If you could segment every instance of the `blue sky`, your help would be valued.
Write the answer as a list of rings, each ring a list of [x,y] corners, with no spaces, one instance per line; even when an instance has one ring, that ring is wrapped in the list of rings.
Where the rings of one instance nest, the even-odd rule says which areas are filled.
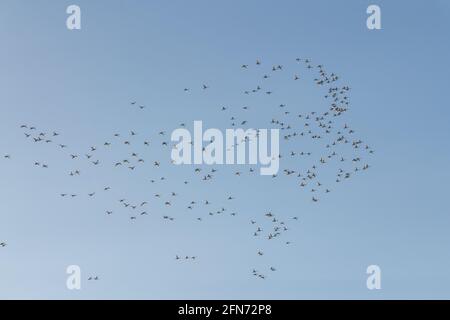
[[[448,148],[450,112],[447,105],[450,5],[445,1],[346,1],[346,5],[333,1],[33,1],[1,1],[0,6],[0,88],[0,240],[9,244],[0,250],[0,298],[115,299],[177,299],[426,298],[450,298],[449,218],[448,189],[450,152]],[[293,115],[324,107],[323,93],[307,77],[295,88],[290,75],[297,71],[296,57],[308,58],[340,76],[342,83],[351,86],[351,107],[344,119],[374,151],[368,171],[334,187],[330,195],[313,205],[308,194],[287,177],[232,176],[236,168],[219,167],[218,178],[208,185],[194,178],[193,167],[170,166],[170,149],[161,148],[158,131],[172,132],[182,121],[190,127],[194,120],[202,120],[207,127],[227,128],[230,120],[218,111],[224,105],[256,127],[267,128],[278,103],[286,103]],[[154,143],[149,150],[138,148],[147,163],[134,172],[113,168],[105,162],[122,159],[129,150],[120,145],[107,152],[101,145],[119,131],[125,137],[132,129],[138,133],[137,139],[149,139]],[[292,246],[254,239],[250,218],[263,222],[267,210],[289,222],[289,231],[281,240],[292,241]],[[210,200],[215,207],[238,212],[236,217],[225,215],[208,219],[203,212],[161,207],[152,195],[159,192],[167,198],[171,191],[177,191],[181,208],[191,200]],[[271,98],[246,97],[241,92],[259,81],[260,73],[253,64],[259,58],[264,69],[281,63],[287,76],[270,85],[277,90]],[[39,131],[62,133],[55,141],[69,145],[67,153],[50,144],[33,144],[24,137],[20,124],[35,125]],[[150,199],[150,215],[131,223],[116,199],[123,198],[135,202]],[[366,27],[366,7],[375,2],[382,9],[382,31],[369,31]],[[72,3],[82,7],[82,31],[69,31],[66,27],[66,7]],[[73,291],[66,289],[66,266],[76,264],[82,268],[82,290]],[[382,269],[382,290],[371,291],[366,288],[366,268],[373,263]],[[95,168],[85,161],[72,162],[68,153],[87,154],[91,146],[97,146],[102,165]],[[251,276],[251,269],[265,270],[272,265],[278,269],[262,281]],[[309,140],[295,148],[319,154],[321,149]],[[174,261],[175,254],[198,256],[194,263]],[[59,193],[80,193],[76,200],[60,198]],[[148,107],[142,111],[130,107],[130,100]],[[160,218],[166,212],[176,218],[172,224]],[[67,174],[78,167],[83,173],[74,179]],[[49,164],[48,170],[33,166],[35,160]],[[249,116],[238,109],[244,105],[251,105]],[[99,282],[86,282],[89,275],[99,275]],[[167,181],[151,184],[149,180],[164,176]],[[163,165],[157,170],[150,164],[158,159]],[[247,73],[240,69],[242,63],[252,65]],[[256,254],[258,248],[266,252],[262,260]],[[231,205],[225,201],[229,194],[236,198]],[[100,191],[107,185],[112,187],[110,194]],[[186,187],[182,182],[185,178],[193,181]],[[114,210],[114,215],[106,216],[104,210]],[[211,87],[205,92],[200,87],[205,83]],[[95,200],[85,194],[96,191]],[[3,154],[11,154],[11,160],[3,159]]]

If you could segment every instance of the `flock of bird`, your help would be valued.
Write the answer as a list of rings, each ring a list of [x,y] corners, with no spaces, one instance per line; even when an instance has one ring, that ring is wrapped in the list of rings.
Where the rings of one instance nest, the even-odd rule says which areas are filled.
[[[277,179],[281,176],[289,177],[296,188],[308,192],[311,203],[317,203],[337,185],[370,168],[367,159],[374,152],[371,147],[355,136],[355,131],[342,118],[350,108],[349,86],[340,84],[340,77],[334,73],[328,73],[322,65],[313,64],[312,59],[298,58],[293,61],[295,72],[290,72],[282,65],[274,65],[266,68],[260,59],[253,64],[241,64],[242,73],[252,69],[261,74],[253,87],[242,91],[244,96],[257,95],[276,97],[281,100],[271,108],[273,117],[267,119],[267,127],[280,129],[284,153],[280,154],[280,173],[273,175],[270,179]],[[24,124],[20,126],[26,139],[35,144],[52,144],[66,154],[67,160],[72,163],[74,168],[64,174],[72,178],[83,175],[83,168],[90,166],[94,168],[102,166],[114,170],[126,170],[133,172],[143,168],[153,168],[154,177],[148,180],[150,185],[168,180],[161,166],[170,165],[170,160],[165,161],[155,158],[149,159],[147,150],[161,148],[169,156],[172,144],[166,130],[159,130],[153,137],[145,136],[134,130],[125,133],[113,132],[108,140],[96,145],[91,145],[82,152],[76,152],[61,140],[62,135],[55,131],[41,131],[34,125]],[[158,214],[163,221],[174,222],[178,217],[165,211],[165,208],[176,207],[176,210],[196,213],[194,219],[200,222],[209,217],[221,215],[238,216],[238,211],[234,204],[235,196],[231,194],[225,195],[219,204],[209,199],[196,199],[182,200],[182,186],[187,186],[195,179],[202,181],[209,181],[220,178],[218,166],[202,167],[193,166],[191,178],[178,181],[170,181],[173,191],[168,194],[156,192],[146,199],[132,201],[124,197],[116,200],[119,210],[127,212],[127,218],[133,222],[150,215]],[[271,86],[269,80],[276,77],[279,73],[287,74],[291,81],[297,82],[310,78],[314,80],[314,85],[322,90],[326,108],[321,111],[319,107],[307,112],[298,112],[298,108],[288,106]],[[251,237],[271,241],[281,239],[281,244],[287,246],[293,244],[288,239],[289,224],[299,221],[298,216],[283,218],[269,210],[251,218],[248,213],[242,213],[251,228]],[[247,105],[237,107],[221,106],[217,111],[219,116],[229,119],[231,127],[238,127],[250,128],[252,107]],[[100,193],[112,190],[111,186],[105,185],[102,189],[86,191],[82,193],[66,191],[60,193],[61,198],[72,199],[78,197],[93,199]],[[107,151],[119,145],[128,147],[121,158],[114,158],[102,156],[97,152],[102,148]],[[270,264],[262,270],[250,268],[252,275],[259,279],[266,279],[270,273],[279,269]],[[248,174],[258,176],[255,166],[246,169],[242,166],[231,174],[237,178]],[[198,261],[197,256],[175,254],[174,261]],[[130,107],[143,111],[147,106],[132,100]],[[44,161],[34,161],[34,166],[48,170],[50,166]],[[298,150],[298,140],[302,140],[302,146],[315,145],[309,150]],[[262,248],[255,248],[255,257],[261,257],[266,254]],[[103,214],[110,216],[116,213],[116,209],[106,208]],[[321,174],[326,166],[331,163],[332,174]],[[199,89],[207,92],[211,87],[207,84],[202,84]],[[300,159],[308,159],[309,166],[300,165]],[[188,95],[192,92],[191,88],[186,87],[182,90]],[[90,276],[88,280],[97,281],[100,276]],[[11,161],[12,155],[6,154],[3,159]],[[235,145],[248,143],[247,137]],[[239,117],[233,110],[242,112],[245,116]],[[7,242],[1,242],[0,247],[7,247]],[[186,128],[185,122],[178,125]]]

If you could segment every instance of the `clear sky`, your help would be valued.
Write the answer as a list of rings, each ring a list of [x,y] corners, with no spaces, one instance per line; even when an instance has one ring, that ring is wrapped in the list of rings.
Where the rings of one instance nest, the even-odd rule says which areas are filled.
[[[450,178],[448,75],[450,4],[446,1],[325,1],[136,1],[48,1],[1,0],[0,13],[0,241],[8,244],[0,250],[0,298],[113,299],[166,299],[435,298],[450,298],[450,279],[448,182]],[[325,99],[304,68],[296,63],[296,57],[308,58],[340,76],[342,85],[350,85],[351,108],[343,119],[375,152],[368,161],[372,168],[344,183],[331,185],[332,193],[312,204],[310,192],[282,173],[276,178],[247,174],[249,167],[220,167],[212,182],[203,182],[191,166],[176,167],[170,164],[170,148],[160,145],[182,121],[191,129],[194,120],[202,120],[206,127],[229,128],[231,115],[258,128],[271,128],[270,119],[280,116],[279,103],[285,103],[292,116],[324,108]],[[269,229],[265,215],[269,210],[290,226],[279,240],[254,239],[251,218]],[[245,95],[241,92],[261,83],[261,75],[280,63],[284,68],[268,87],[275,92],[270,96]],[[281,140],[281,151],[311,151],[317,160],[325,148],[308,138],[288,146]],[[366,26],[366,7],[374,2],[382,9],[382,30],[369,31]],[[52,143],[35,143],[25,137],[21,124],[37,126],[36,133],[61,133]],[[66,8],[75,3],[82,9],[82,30],[70,31],[66,28]],[[66,289],[66,267],[79,264],[82,271],[82,290]],[[366,268],[375,263],[382,271],[382,290],[366,289]],[[122,198],[134,204],[148,200],[148,215],[131,222],[132,213],[118,202]],[[134,170],[113,167],[114,162],[130,158],[133,151],[146,160]],[[282,158],[282,168],[307,170],[310,164]],[[226,206],[225,214],[210,216],[202,201],[209,200],[214,211]],[[97,147],[93,157],[101,161],[97,167],[85,159],[92,145]],[[197,256],[196,261],[176,261],[174,256]],[[252,276],[252,268],[267,275],[265,281]],[[296,72],[303,76],[297,88],[292,77]],[[61,198],[60,193],[79,194],[75,199]],[[130,105],[131,100],[146,106],[144,111]],[[199,202],[193,210],[185,209],[192,200]],[[82,175],[70,178],[69,172],[79,169]],[[34,165],[35,161],[49,165],[48,170]],[[130,148],[122,144],[127,138],[134,143]],[[168,198],[174,203],[169,209],[163,205]],[[232,174],[238,170],[247,173],[239,178]],[[150,139],[150,148],[143,147],[142,140]],[[89,276],[100,276],[100,281],[87,281]],[[105,140],[113,143],[109,150],[103,146]],[[65,151],[57,146],[58,142],[69,146]],[[80,159],[70,160],[71,153],[80,155]],[[174,217],[174,221],[163,220],[162,215]],[[228,106],[227,113],[220,113],[221,106]],[[249,64],[249,70],[241,70],[241,64]],[[330,173],[324,173],[324,179],[335,177]],[[161,161],[159,170],[152,162]],[[172,190],[179,195],[171,200]],[[248,114],[240,107],[249,106]],[[132,129],[138,136],[129,137]],[[116,141],[113,133],[122,134]]]

